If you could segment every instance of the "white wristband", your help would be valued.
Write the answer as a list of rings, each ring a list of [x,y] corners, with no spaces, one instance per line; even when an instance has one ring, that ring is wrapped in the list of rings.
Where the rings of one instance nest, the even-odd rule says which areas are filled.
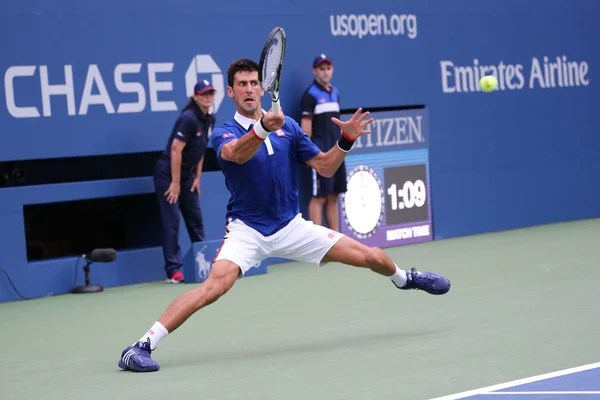
[[[268,137],[271,132],[267,131],[264,127],[262,123],[262,118],[253,126],[253,131],[256,136],[262,140],[264,140]]]

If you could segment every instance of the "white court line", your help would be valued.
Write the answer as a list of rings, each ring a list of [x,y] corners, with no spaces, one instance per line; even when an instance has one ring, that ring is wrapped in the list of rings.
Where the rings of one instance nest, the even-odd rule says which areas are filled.
[[[512,392],[505,391],[501,392],[495,392],[485,393],[481,395],[553,395],[574,394],[578,395],[583,394],[600,394],[600,391],[541,391],[519,392]]]
[[[487,394],[494,391],[513,387],[552,378],[585,371],[597,368],[600,368],[600,362],[598,362],[581,366],[531,377],[521,379],[477,389],[463,392],[446,396],[439,397],[429,400],[451,400],[462,399],[476,395]]]

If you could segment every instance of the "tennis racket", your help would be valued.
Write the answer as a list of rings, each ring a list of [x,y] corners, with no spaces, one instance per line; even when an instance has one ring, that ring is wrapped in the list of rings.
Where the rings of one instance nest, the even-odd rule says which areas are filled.
[[[270,94],[272,101],[272,109],[275,114],[279,114],[280,110],[279,93],[279,84],[282,66],[285,54],[286,44],[286,35],[284,29],[280,27],[275,27],[269,35],[266,41],[261,54],[259,66],[259,78],[262,89],[266,91]]]

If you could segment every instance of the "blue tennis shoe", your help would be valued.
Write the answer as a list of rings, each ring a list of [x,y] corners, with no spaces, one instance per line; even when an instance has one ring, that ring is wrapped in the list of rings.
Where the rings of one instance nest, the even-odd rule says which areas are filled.
[[[406,272],[407,280],[405,286],[400,287],[393,283],[396,287],[402,290],[421,290],[433,295],[441,295],[446,293],[450,290],[451,284],[449,279],[437,273],[431,272],[418,272],[415,268],[411,268],[411,270]]]
[[[151,358],[151,353],[150,338],[145,342],[139,341],[123,350],[121,358],[118,364],[119,367],[124,370],[129,370],[139,372],[150,372],[159,370],[159,364]]]

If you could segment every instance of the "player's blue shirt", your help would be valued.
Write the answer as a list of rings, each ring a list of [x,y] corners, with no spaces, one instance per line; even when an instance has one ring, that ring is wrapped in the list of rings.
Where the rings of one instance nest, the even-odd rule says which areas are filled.
[[[222,146],[234,139],[239,139],[249,132],[255,121],[245,117],[236,112],[235,117],[212,132],[211,141],[224,175],[227,187],[231,194],[227,207],[226,218],[239,219],[265,236],[271,235],[287,225],[299,212],[299,194],[297,180],[297,165],[305,162],[316,156],[320,151],[311,141],[294,120],[286,116],[284,126],[276,132],[272,132],[260,146],[256,154],[247,163],[239,164],[221,159]]]

